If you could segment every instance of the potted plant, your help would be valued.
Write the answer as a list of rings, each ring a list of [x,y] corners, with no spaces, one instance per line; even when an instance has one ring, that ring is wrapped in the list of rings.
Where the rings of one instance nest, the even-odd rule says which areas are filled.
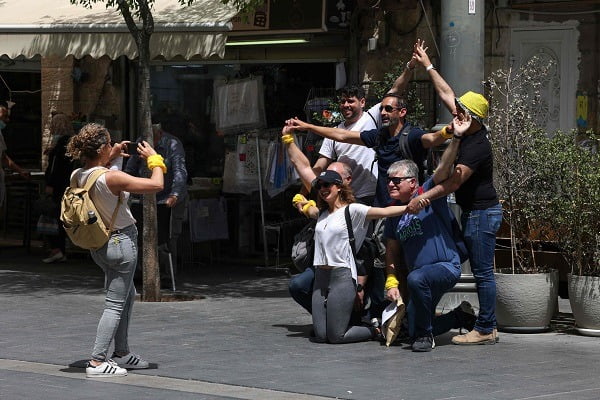
[[[581,134],[574,131],[569,133],[558,132],[551,137],[536,141],[536,150],[531,156],[540,160],[539,187],[547,192],[545,196],[547,202],[544,206],[547,210],[545,216],[555,231],[558,244],[571,267],[569,278],[569,297],[577,328],[583,334],[600,336],[600,169],[599,136],[591,131]],[[540,163],[543,158],[546,162]]]
[[[537,126],[535,120],[535,111],[542,101],[538,91],[554,66],[532,56],[529,62],[518,69],[509,68],[496,71],[488,79],[491,106],[489,115],[490,139],[494,155],[495,183],[503,208],[505,239],[499,238],[496,254],[496,277],[497,292],[496,313],[498,328],[505,331],[534,332],[547,330],[557,305],[558,293],[558,272],[550,270],[547,263],[540,263],[538,252],[544,230],[539,205],[547,202],[544,198],[548,193],[536,190],[535,184],[539,181],[537,159],[530,157],[536,141],[547,136],[545,131]],[[506,242],[505,249],[501,248],[502,242]]]

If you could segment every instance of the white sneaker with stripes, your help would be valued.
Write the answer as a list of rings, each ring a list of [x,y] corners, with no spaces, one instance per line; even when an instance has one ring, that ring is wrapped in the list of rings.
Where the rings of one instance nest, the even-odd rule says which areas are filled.
[[[92,366],[89,362],[86,368],[86,377],[90,378],[94,378],[115,377],[127,376],[127,370],[118,366],[113,360],[108,360],[96,366]]]
[[[149,363],[138,355],[131,352],[123,356],[118,356],[117,354],[113,354],[113,358],[120,367],[127,369],[144,369],[149,368]]]

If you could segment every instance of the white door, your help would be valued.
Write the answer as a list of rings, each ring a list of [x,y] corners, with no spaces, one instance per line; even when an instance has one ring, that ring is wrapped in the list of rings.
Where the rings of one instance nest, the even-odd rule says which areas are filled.
[[[576,127],[576,100],[577,66],[576,31],[574,27],[560,25],[552,27],[513,28],[511,35],[511,49],[510,60],[516,68],[525,63],[535,55],[555,62],[556,67],[545,80],[541,93],[542,99],[541,106],[535,111],[538,124],[545,127],[548,133],[558,130],[567,131]]]

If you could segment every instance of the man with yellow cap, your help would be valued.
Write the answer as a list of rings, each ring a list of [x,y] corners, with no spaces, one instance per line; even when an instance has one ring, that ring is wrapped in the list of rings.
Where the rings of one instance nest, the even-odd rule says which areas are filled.
[[[430,77],[438,95],[452,114],[460,119],[470,115],[473,121],[469,129],[465,132],[461,143],[454,173],[449,179],[414,199],[408,205],[409,212],[419,212],[419,200],[424,198],[433,199],[455,192],[456,201],[462,208],[462,228],[465,242],[469,252],[469,258],[472,272],[476,281],[480,310],[474,329],[466,334],[453,337],[452,342],[459,345],[482,344],[496,344],[497,337],[495,309],[496,299],[496,285],[493,270],[494,253],[496,240],[496,233],[502,221],[502,209],[493,182],[493,158],[491,146],[487,136],[487,130],[482,120],[487,117],[489,105],[487,100],[481,94],[469,91],[457,98],[454,92],[433,66],[430,61],[423,42],[419,40],[415,47],[413,56],[424,66]],[[452,124],[442,129],[451,132]]]

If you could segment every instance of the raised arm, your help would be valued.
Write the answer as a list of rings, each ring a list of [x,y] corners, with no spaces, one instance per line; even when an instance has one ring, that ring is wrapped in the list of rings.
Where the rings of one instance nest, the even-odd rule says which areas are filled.
[[[415,45],[413,55],[420,64],[423,65],[428,73],[436,91],[440,99],[452,114],[456,111],[455,106],[455,93],[445,80],[441,76],[432,64],[426,52],[428,48],[425,46],[425,42],[418,39]]]
[[[315,173],[311,167],[309,160],[296,144],[294,140],[288,142],[284,141],[284,145],[286,148],[287,153],[290,160],[298,174],[304,186],[308,192],[310,192],[311,184],[316,177]],[[282,136],[288,135],[293,132],[287,124],[282,130]]]
[[[412,213],[416,213],[431,201],[456,191],[465,180],[471,175],[472,171],[467,166],[459,165],[455,168],[453,167],[462,137],[471,125],[472,120],[470,116],[466,116],[461,114],[460,118],[455,116],[452,123],[454,127],[454,137],[446,149],[439,164],[434,173],[433,180],[436,185],[431,189],[412,199],[407,206],[407,212]]]
[[[125,191],[138,194],[148,194],[158,192],[164,188],[164,173],[161,166],[155,166],[152,169],[150,178],[145,178],[135,177],[121,171],[115,170],[109,171],[106,175],[106,184],[113,194],[119,195],[121,191]],[[140,156],[144,159],[157,154],[155,150],[145,141],[137,145]]]
[[[410,81],[412,71],[414,70],[417,64],[417,58],[413,55],[406,65],[406,67],[400,75],[396,79],[393,84],[392,88],[387,93],[403,94],[406,90]]]
[[[320,136],[341,142],[361,145],[365,145],[363,141],[361,140],[359,131],[351,131],[339,128],[334,128],[319,126],[305,122],[296,117],[285,122],[291,130],[310,131]]]

